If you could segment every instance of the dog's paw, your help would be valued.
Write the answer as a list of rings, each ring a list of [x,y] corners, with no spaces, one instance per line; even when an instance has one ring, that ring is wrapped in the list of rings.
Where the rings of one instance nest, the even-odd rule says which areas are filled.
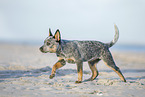
[[[82,83],[82,81],[77,81],[74,83]]]
[[[93,77],[90,78],[85,81],[92,81],[96,79],[96,77],[93,78]]]
[[[51,79],[56,76],[55,75],[55,74],[53,74],[48,77]]]

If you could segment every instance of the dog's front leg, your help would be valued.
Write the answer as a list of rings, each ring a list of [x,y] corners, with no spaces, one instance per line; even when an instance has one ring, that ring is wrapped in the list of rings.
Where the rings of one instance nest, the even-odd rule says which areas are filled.
[[[62,67],[66,64],[66,61],[63,59],[60,60],[53,66],[51,74],[49,78],[52,79],[54,77],[55,77],[56,70]]]
[[[82,82],[83,72],[83,62],[81,61],[79,62],[77,62],[77,67],[78,79],[75,83],[81,83]]]

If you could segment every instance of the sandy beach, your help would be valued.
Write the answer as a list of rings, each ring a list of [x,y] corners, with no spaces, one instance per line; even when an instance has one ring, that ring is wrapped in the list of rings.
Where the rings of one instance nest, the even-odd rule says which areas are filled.
[[[83,76],[83,83],[79,84],[75,84],[77,77],[76,65],[74,64],[68,64],[60,69],[56,71],[56,77],[53,79],[49,79],[49,76],[51,72],[52,66],[56,63],[57,59],[56,55],[47,53],[48,54],[44,54],[39,51],[39,46],[33,45],[34,46],[28,45],[5,44],[1,43],[0,46],[0,97],[69,97],[94,97],[99,96],[106,97],[144,97],[145,93],[145,52],[130,52],[113,50],[111,49],[112,54],[117,65],[121,70],[125,77],[127,81],[126,83],[125,83],[121,81],[116,73],[105,65],[101,60],[97,66],[97,67],[99,71],[99,76],[93,81],[84,81],[87,79],[91,77],[91,72],[87,63],[85,62],[83,67],[84,71]]]

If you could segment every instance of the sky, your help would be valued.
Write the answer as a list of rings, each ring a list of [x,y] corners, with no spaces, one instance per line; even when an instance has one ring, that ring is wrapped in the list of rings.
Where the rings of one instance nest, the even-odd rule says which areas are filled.
[[[115,34],[114,29],[114,23],[118,26],[120,34],[118,44],[134,44],[145,45],[145,0],[0,0],[0,41],[29,42],[42,42],[48,35],[48,30],[50,27],[53,33],[58,29],[59,29],[61,33],[62,39],[75,40],[95,40],[104,42],[108,42],[112,40]]]

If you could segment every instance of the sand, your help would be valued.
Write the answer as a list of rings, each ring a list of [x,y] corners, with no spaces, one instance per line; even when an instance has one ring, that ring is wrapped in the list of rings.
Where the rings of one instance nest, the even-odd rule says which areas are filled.
[[[52,67],[55,63],[57,60],[57,58],[55,54],[44,54],[39,51],[39,46],[8,44],[2,44],[1,42],[0,47],[0,97],[69,97],[93,97],[100,96],[105,97],[103,96],[114,97],[144,97],[145,93],[145,53],[143,52],[130,52],[113,50],[111,49],[114,58],[117,65],[118,66],[119,66],[127,81],[126,83],[122,82],[119,78],[117,74],[109,68],[101,61],[97,66],[97,67],[99,71],[99,76],[93,81],[85,81],[85,79],[87,79],[91,77],[91,72],[86,61],[84,64],[83,83],[79,84],[75,84],[77,77],[76,65],[74,64],[68,64],[60,69],[56,71],[56,77],[53,79],[49,79],[49,76],[51,72]]]

